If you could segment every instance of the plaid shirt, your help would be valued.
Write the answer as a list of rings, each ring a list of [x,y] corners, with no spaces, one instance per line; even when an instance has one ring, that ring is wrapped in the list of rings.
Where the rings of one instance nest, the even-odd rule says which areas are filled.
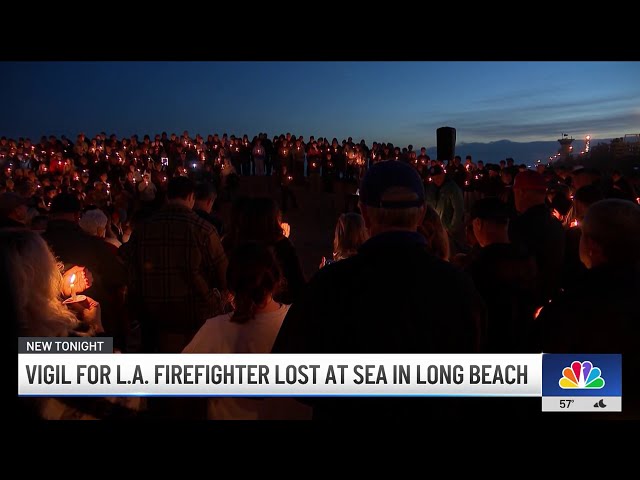
[[[226,271],[228,262],[215,227],[184,206],[173,204],[168,204],[134,230],[129,241],[120,248],[129,270],[131,293],[138,301],[144,317],[142,321],[166,333],[194,334],[205,320],[222,313],[222,308],[219,291],[226,289]]]

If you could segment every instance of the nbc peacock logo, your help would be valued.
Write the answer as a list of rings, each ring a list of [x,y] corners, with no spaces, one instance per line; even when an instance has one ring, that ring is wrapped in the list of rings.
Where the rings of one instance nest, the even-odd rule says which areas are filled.
[[[571,367],[564,367],[562,377],[559,381],[559,386],[563,389],[602,389],[605,385],[605,381],[601,374],[600,368],[593,366],[592,362],[588,361],[581,362],[577,361],[571,362]]]

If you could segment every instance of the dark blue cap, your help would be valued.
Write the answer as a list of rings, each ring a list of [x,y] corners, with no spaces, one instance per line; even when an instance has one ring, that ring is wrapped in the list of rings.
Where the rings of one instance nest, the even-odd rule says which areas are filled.
[[[363,178],[360,190],[360,200],[362,204],[377,208],[406,208],[424,206],[425,198],[424,186],[421,178],[415,169],[407,163],[392,160],[375,163],[367,172]]]

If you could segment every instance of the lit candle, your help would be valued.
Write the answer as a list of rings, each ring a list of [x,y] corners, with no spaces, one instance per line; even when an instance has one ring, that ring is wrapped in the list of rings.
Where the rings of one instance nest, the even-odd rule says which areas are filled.
[[[75,284],[76,279],[76,275],[75,273],[71,275],[70,280],[70,289],[72,301],[76,301]]]

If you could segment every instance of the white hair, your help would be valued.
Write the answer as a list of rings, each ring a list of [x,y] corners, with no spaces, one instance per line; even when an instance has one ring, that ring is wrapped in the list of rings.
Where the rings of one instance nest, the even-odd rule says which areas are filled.
[[[16,290],[15,305],[19,331],[21,336],[66,336],[78,323],[76,316],[63,305],[60,296],[63,278],[59,266],[46,243],[38,233],[24,229],[1,229],[0,234],[0,254],[3,258],[3,264],[7,266],[8,279]]]
[[[79,222],[80,227],[87,233],[93,236],[103,236],[106,229],[107,222],[108,220],[105,214],[99,209],[92,209],[84,213],[80,219]]]

